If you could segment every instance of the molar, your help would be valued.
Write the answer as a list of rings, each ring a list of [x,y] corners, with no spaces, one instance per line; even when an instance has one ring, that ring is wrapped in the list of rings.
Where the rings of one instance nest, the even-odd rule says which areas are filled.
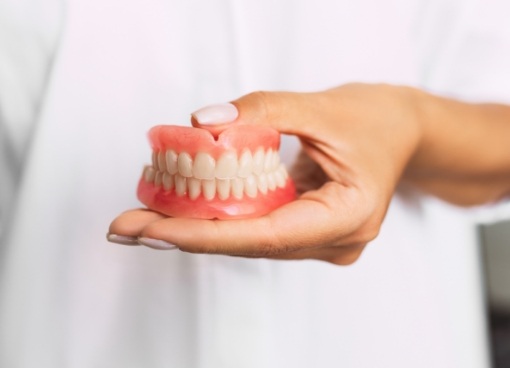
[[[178,156],[177,162],[178,170],[181,175],[185,177],[191,177],[193,176],[193,172],[192,170],[193,166],[193,162],[191,157],[188,153],[184,152],[181,152]]]
[[[273,172],[277,170],[280,164],[280,156],[278,151],[274,151],[273,155],[273,159],[271,165],[271,171],[273,171]]]
[[[286,181],[282,172],[281,168],[274,173],[274,177],[276,182],[276,185],[281,188],[283,188],[285,185]]]
[[[153,150],[151,158],[153,168],[156,170],[158,170],[158,152],[154,151]]]
[[[155,171],[153,167],[151,166],[146,166],[144,170],[144,174],[143,175],[146,182],[153,182],[155,177]]]
[[[264,157],[264,172],[268,173],[269,172],[271,171],[273,159],[273,150],[270,148],[269,148],[266,153]]]
[[[199,152],[195,157],[193,165],[193,176],[198,179],[212,180],[215,176],[215,160],[208,154],[201,152]]]
[[[288,174],[286,169],[284,165],[282,164],[280,164],[280,166],[278,170],[281,172],[285,181],[288,179]]]
[[[217,162],[215,170],[215,174],[216,178],[221,179],[227,179],[232,178],[236,176],[238,170],[238,166],[237,157],[236,153],[232,151],[227,152],[223,153]]]

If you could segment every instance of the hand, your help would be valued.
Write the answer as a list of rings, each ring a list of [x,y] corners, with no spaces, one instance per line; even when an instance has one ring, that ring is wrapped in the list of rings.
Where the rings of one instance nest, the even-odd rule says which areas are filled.
[[[137,209],[122,214],[111,224],[109,232],[137,242],[136,238],[146,245],[164,249],[174,245],[184,252],[224,254],[236,256],[282,259],[317,259],[343,265],[353,263],[360,255],[366,244],[377,236],[395,188],[408,162],[419,144],[421,129],[411,89],[384,85],[370,85],[353,84],[318,93],[279,93],[257,92],[243,97],[233,103],[240,113],[234,124],[255,124],[268,125],[284,133],[298,136],[304,147],[291,173],[301,194],[296,201],[284,206],[261,218],[245,220],[216,221],[165,217],[149,210]],[[221,128],[205,127],[212,130]]]
[[[233,102],[240,114],[231,124],[253,124],[268,125],[283,133],[299,136],[303,149],[292,172],[301,196],[295,201],[283,206],[264,217],[246,220],[213,221],[165,217],[147,210],[134,210],[121,215],[110,226],[111,241],[146,245],[165,249],[177,247],[184,252],[224,254],[236,256],[282,259],[318,259],[341,265],[350,264],[359,257],[366,244],[377,236],[397,184],[401,181],[455,204],[472,205],[495,201],[510,193],[510,151],[507,146],[510,135],[510,106],[494,104],[468,104],[431,95],[413,88],[384,85],[349,84],[332,90],[316,93],[256,92]],[[225,126],[221,125],[201,127],[217,132]],[[201,126],[196,119],[192,124]]]

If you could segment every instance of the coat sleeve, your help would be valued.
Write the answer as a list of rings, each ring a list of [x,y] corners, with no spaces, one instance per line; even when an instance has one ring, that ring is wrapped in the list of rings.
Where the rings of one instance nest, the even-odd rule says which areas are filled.
[[[9,221],[11,208],[16,199],[17,188],[21,185],[22,176],[26,153],[29,149],[32,136],[37,129],[37,119],[44,100],[44,92],[50,76],[53,63],[58,47],[59,34],[63,24],[64,8],[64,0],[5,0],[0,3],[0,245]]]
[[[418,57],[420,61],[421,87],[434,93],[466,101],[500,103],[510,105],[510,24],[508,20],[510,16],[510,2],[506,0],[433,0],[426,2],[416,28]],[[469,211],[475,223],[491,223],[510,219],[510,202],[507,198],[499,203],[477,207]],[[483,151],[484,142],[472,142]]]

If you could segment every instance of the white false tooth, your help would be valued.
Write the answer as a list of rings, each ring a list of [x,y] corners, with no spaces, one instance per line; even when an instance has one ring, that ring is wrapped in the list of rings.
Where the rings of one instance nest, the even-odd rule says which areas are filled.
[[[217,162],[215,170],[215,174],[216,178],[221,179],[229,179],[235,177],[237,173],[238,169],[238,165],[237,156],[234,151],[227,151],[221,155]]]
[[[246,178],[247,177],[252,173],[253,169],[253,157],[250,151],[249,150],[245,150],[242,154],[239,161],[239,167],[237,175],[242,178]]]
[[[156,173],[154,181],[154,185],[157,187],[161,186],[162,182],[162,178],[163,174],[161,171],[156,171]]]
[[[155,177],[155,171],[153,167],[151,166],[146,166],[144,170],[143,177],[144,175],[144,180],[149,183],[154,181]]]
[[[164,172],[162,171],[166,171],[166,165],[165,152],[163,151],[159,151],[157,161],[158,159],[158,170]]]
[[[278,170],[279,171],[281,172],[285,181],[288,179],[288,174],[286,169],[284,165],[282,164],[280,164],[280,166]]]
[[[181,152],[178,156],[177,162],[178,170],[181,175],[185,177],[192,177],[193,175],[192,169],[193,165],[193,161],[191,157],[188,153],[184,152]]]
[[[244,180],[244,191],[248,197],[253,198],[257,197],[257,181],[254,175],[251,175],[245,179]]]
[[[257,185],[258,189],[261,193],[266,194],[268,188],[267,177],[266,173],[261,173],[257,178]]]
[[[153,151],[152,154],[152,165],[157,171],[158,167],[158,153],[157,151]]]
[[[216,184],[216,188],[218,195],[218,197],[222,200],[224,200],[228,198],[230,194],[230,180],[228,179],[217,179]]]
[[[271,165],[271,171],[273,171],[273,172],[277,170],[280,164],[280,156],[278,151],[274,151],[273,154],[273,159]]]
[[[176,152],[172,150],[167,150],[165,156],[166,154],[166,171],[167,171],[172,175],[176,174],[178,172],[178,168],[177,163],[178,156]]]
[[[195,200],[200,195],[201,191],[201,182],[199,179],[193,178],[187,178],[188,196],[189,194],[190,199]]]
[[[169,191],[173,188],[174,184],[174,176],[169,174],[170,173],[165,172],[163,175],[162,181],[164,189],[167,191]]]
[[[202,180],[202,191],[204,196],[206,200],[211,200],[215,198],[216,192],[216,180],[214,179],[212,180]]]
[[[242,199],[243,197],[244,188],[243,179],[238,177],[231,180],[231,185],[232,195],[237,199]]]
[[[274,174],[275,173],[268,173],[267,176],[267,185],[269,190],[274,191],[276,188],[276,180]]]
[[[203,152],[199,152],[195,157],[193,165],[193,176],[198,179],[210,180],[214,179],[215,175],[215,159],[208,154]]]
[[[274,174],[275,179],[276,183],[277,186],[281,188],[285,187],[285,185],[286,181],[282,172],[280,171],[282,170],[277,170]]]
[[[269,171],[270,173],[271,169],[273,158],[273,151],[270,147],[265,154],[264,159],[264,172],[268,173]]]
[[[258,175],[263,172],[264,168],[264,152],[263,148],[258,148],[253,157],[253,173],[257,175]]]
[[[175,191],[177,196],[181,197],[185,195],[186,193],[186,178],[180,175],[181,174],[176,174],[174,180],[175,178]]]

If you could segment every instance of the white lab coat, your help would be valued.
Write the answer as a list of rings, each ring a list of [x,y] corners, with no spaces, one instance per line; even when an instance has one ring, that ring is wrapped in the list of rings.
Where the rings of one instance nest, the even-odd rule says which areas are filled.
[[[206,104],[227,101],[254,90],[316,91],[351,81],[382,82],[413,85],[466,99],[510,102],[510,31],[508,25],[509,5],[502,1],[421,0],[293,1],[173,0],[7,0],[0,4],[0,39],[8,52],[0,52],[0,113],[1,213],[0,367],[13,368],[210,368],[343,367],[483,368],[488,366],[482,290],[475,231],[465,212],[413,192],[396,195],[381,232],[354,266],[339,267],[317,261],[281,262],[156,251],[143,247],[126,247],[105,242],[108,222],[124,209],[139,206],[134,193],[143,164],[149,161],[150,151],[144,134],[153,124],[187,124],[190,112]],[[295,140],[284,141],[287,159],[297,150]]]

